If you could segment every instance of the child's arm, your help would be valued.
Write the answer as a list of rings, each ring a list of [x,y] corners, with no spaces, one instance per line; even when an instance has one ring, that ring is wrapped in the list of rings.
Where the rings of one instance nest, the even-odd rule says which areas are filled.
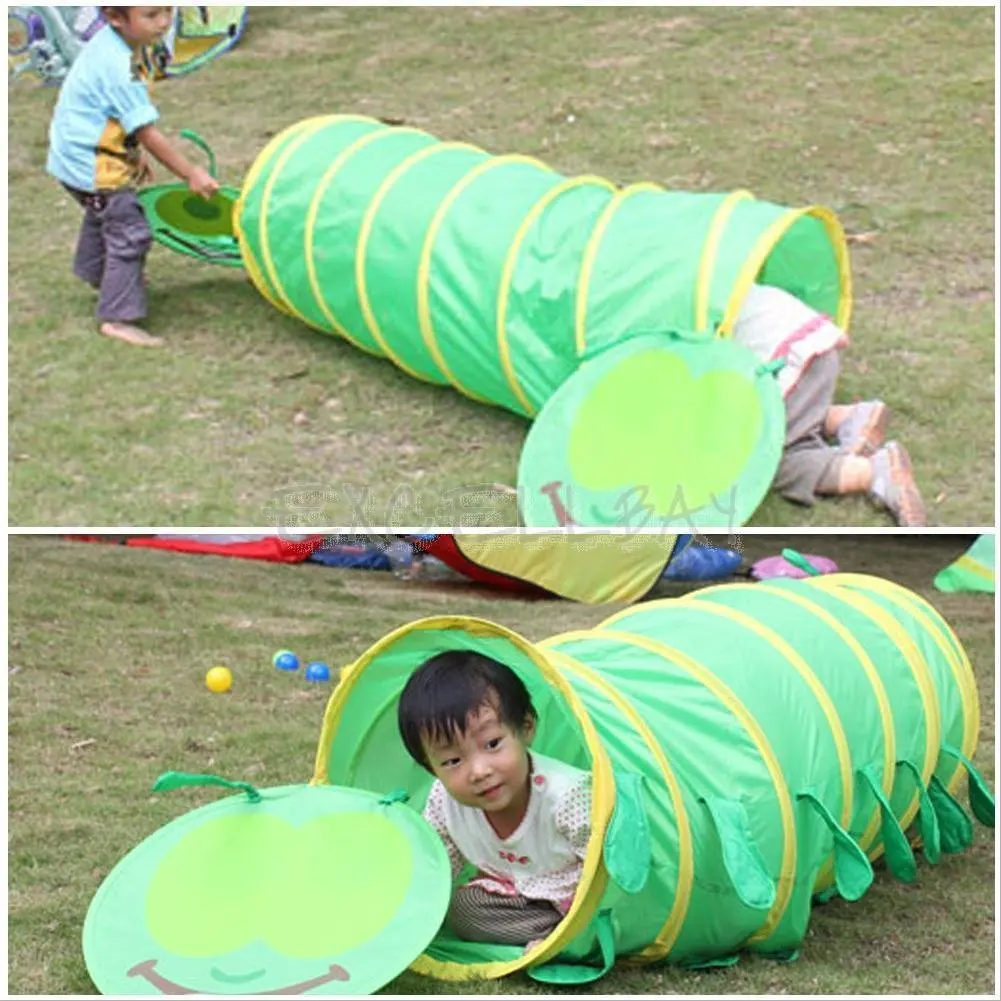
[[[440,783],[436,782],[433,786],[423,813],[424,819],[435,829],[446,848],[451,866],[452,881],[455,881],[466,865],[466,860],[452,838],[448,831],[444,808],[443,798],[446,794]]]
[[[170,141],[159,128],[151,124],[137,130],[135,136],[143,147],[157,160],[176,176],[187,182],[189,188],[195,193],[206,199],[211,198],[219,189],[219,182],[210,175],[205,169],[191,163]]]
[[[567,839],[578,858],[583,860],[586,855],[591,833],[591,782],[589,775],[570,790],[558,803],[555,818],[558,831]]]

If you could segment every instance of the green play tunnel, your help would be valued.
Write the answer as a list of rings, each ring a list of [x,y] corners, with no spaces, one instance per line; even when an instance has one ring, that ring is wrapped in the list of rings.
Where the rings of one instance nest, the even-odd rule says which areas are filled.
[[[927,601],[895,584],[873,577],[845,574],[799,581],[719,586],[676,599],[635,606],[589,630],[532,643],[498,624],[462,617],[430,618],[396,629],[347,668],[327,707],[313,783],[370,790],[406,789],[418,811],[423,806],[432,778],[409,759],[397,732],[396,705],[407,676],[426,658],[448,649],[472,649],[510,664],[528,685],[541,719],[535,749],[593,772],[592,836],[577,897],[560,927],[527,957],[515,948],[462,942],[443,930],[413,966],[417,971],[446,980],[502,976],[525,967],[539,981],[592,980],[618,958],[699,965],[731,962],[743,948],[785,959],[801,947],[815,896],[862,897],[873,878],[869,860],[885,855],[888,870],[899,880],[914,881],[918,846],[929,862],[972,845],[972,820],[954,796],[966,771],[972,812],[983,824],[994,824],[994,800],[971,763],[979,732],[978,698],[970,662],[949,626]]]
[[[748,288],[756,282],[782,287],[847,327],[851,306],[849,263],[844,234],[832,212],[819,207],[792,209],[756,199],[744,190],[726,194],[673,192],[646,182],[620,189],[597,175],[566,178],[529,156],[493,156],[466,143],[443,142],[418,129],[391,127],[362,116],[335,115],[305,120],[278,134],[257,158],[244,182],[233,220],[244,266],[256,287],[275,307],[321,331],[330,332],[430,383],[452,386],[473,399],[508,409],[534,421],[517,474],[522,519],[529,526],[654,524],[703,528],[729,527],[746,522],[772,483],[785,439],[784,411],[773,368],[729,337]]]
[[[493,156],[466,143],[442,142],[419,129],[390,127],[363,116],[335,115],[302,121],[277,135],[256,160],[244,183],[235,215],[244,264],[260,292],[279,309],[391,361],[416,378],[452,386],[475,399],[533,417],[585,360],[642,333],[730,331],[744,294],[754,280],[784,287],[846,326],[850,309],[849,266],[843,234],[835,217],[823,208],[790,209],[754,199],[749,193],[692,194],[641,184],[620,190],[599,176],[563,177],[530,156]]]

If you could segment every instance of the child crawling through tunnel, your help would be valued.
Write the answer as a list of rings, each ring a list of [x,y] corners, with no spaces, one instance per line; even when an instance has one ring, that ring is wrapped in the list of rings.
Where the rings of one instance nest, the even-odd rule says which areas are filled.
[[[570,908],[581,876],[590,833],[591,774],[529,750],[539,721],[526,686],[511,669],[487,656],[465,651],[451,651],[430,658],[410,676],[399,701],[398,719],[401,736],[410,756],[435,777],[423,815],[443,839],[451,863],[453,882],[468,864],[477,872],[454,891],[447,921],[454,933],[469,941],[534,947],[553,931]]]

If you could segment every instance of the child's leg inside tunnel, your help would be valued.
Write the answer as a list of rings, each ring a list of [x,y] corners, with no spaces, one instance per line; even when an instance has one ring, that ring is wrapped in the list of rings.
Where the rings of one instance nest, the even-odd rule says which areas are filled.
[[[785,399],[787,432],[785,448],[775,480],[775,487],[785,499],[807,506],[811,506],[818,495],[841,492],[838,487],[845,451],[828,443],[825,432],[840,371],[840,360],[837,351],[831,351],[814,359]]]
[[[563,916],[555,906],[546,901],[530,900],[520,895],[504,896],[488,892],[480,886],[469,885],[456,889],[449,912],[448,923],[457,936],[469,941],[508,945],[526,945],[530,942],[545,938],[556,928]]]

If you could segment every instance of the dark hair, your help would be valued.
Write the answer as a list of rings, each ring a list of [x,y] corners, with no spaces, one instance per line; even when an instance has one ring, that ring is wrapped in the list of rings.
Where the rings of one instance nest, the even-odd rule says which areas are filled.
[[[410,676],[402,692],[398,707],[398,724],[402,740],[412,758],[427,770],[431,770],[421,739],[450,739],[466,730],[470,715],[481,707],[493,705],[501,722],[519,731],[524,727],[527,719],[537,717],[530,695],[525,685],[515,672],[495,659],[470,651],[449,651],[430,657]]]
[[[128,14],[132,7],[128,6],[100,6],[99,10],[104,20],[110,24],[114,17],[123,16],[127,19]]]

